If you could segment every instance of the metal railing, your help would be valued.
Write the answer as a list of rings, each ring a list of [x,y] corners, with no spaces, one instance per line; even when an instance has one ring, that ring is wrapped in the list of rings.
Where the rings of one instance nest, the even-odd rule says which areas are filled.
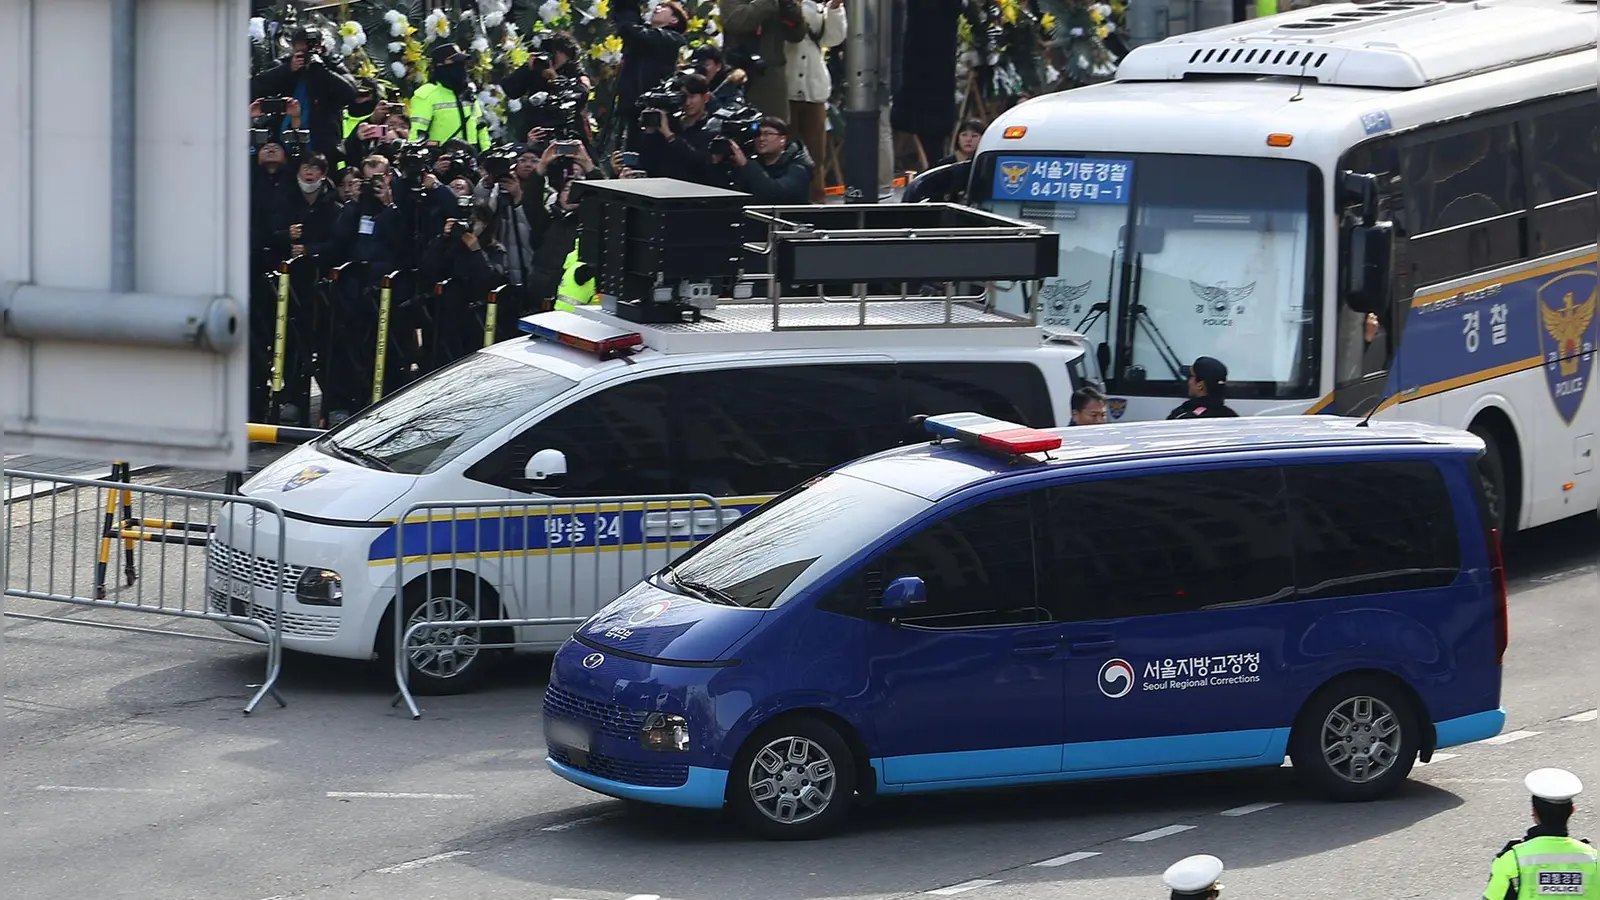
[[[406,509],[393,529],[396,608],[392,654],[397,694],[391,706],[404,702],[414,720],[422,717],[411,688],[412,668],[442,682],[484,662],[481,651],[558,644],[607,603],[732,521],[739,513],[705,493],[656,496],[416,503]]]
[[[286,706],[276,687],[282,666],[284,513],[269,500],[164,487],[131,484],[129,480],[95,479],[5,469],[3,479],[7,497],[19,482],[50,485],[50,489],[7,505],[1,534],[9,562],[5,597],[180,619],[210,621],[234,633],[233,637],[87,618],[75,618],[6,610],[9,618],[261,647],[267,650],[264,678],[242,710],[249,715],[266,695]],[[192,525],[221,522],[239,559],[218,560],[210,550],[215,524]],[[119,539],[124,544],[123,577],[116,585],[107,584],[112,548]]]

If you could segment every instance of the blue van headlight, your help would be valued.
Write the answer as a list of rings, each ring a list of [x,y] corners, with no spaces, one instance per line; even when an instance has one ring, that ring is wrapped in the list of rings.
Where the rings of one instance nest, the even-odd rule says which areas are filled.
[[[647,717],[641,731],[640,742],[643,749],[670,752],[684,752],[688,749],[690,738],[688,723],[682,716],[657,712]]]

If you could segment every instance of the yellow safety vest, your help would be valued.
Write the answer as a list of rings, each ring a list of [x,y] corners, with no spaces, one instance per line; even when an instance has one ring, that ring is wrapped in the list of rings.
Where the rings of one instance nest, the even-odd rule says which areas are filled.
[[[581,264],[578,258],[578,250],[575,241],[574,246],[565,259],[563,276],[557,294],[554,306],[555,310],[571,311],[578,305],[589,305],[595,303],[595,283],[592,276],[586,281],[580,284],[576,276],[576,268]]]
[[[1502,900],[1513,896],[1521,900],[1532,900],[1537,897],[1555,895],[1576,900],[1595,900],[1600,894],[1600,855],[1590,846],[1570,837],[1542,834],[1515,844],[1495,859],[1491,867],[1491,876],[1484,894],[1485,900]]]
[[[361,116],[353,115],[347,110],[344,114],[343,129],[342,134],[343,138],[348,139],[355,130],[357,126],[368,120],[370,115]]]
[[[485,151],[490,145],[490,135],[483,123],[482,109],[476,98],[458,98],[454,92],[434,81],[418,89],[410,100],[409,113],[412,124],[411,138],[415,141],[431,141],[441,144],[453,138],[460,139]],[[461,123],[461,111],[467,113],[467,123]]]

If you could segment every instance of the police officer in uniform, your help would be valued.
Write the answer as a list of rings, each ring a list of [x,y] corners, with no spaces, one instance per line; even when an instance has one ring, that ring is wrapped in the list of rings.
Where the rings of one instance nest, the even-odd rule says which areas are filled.
[[[1528,773],[1524,782],[1532,797],[1532,808],[1535,824],[1522,839],[1510,841],[1493,861],[1489,880],[1484,893],[1485,900],[1510,900],[1553,895],[1591,900],[1600,899],[1600,858],[1586,840],[1574,839],[1568,835],[1568,821],[1574,810],[1573,798],[1582,791],[1581,781],[1572,773],[1561,769],[1545,768]]]
[[[1188,372],[1188,400],[1173,410],[1167,418],[1171,420],[1178,419],[1236,417],[1237,413],[1226,406],[1227,368],[1221,361],[1211,357],[1203,356],[1196,359]]]
[[[1224,871],[1224,864],[1215,856],[1201,854],[1185,858],[1169,867],[1163,875],[1163,883],[1171,891],[1170,900],[1216,900],[1222,889],[1222,885],[1218,883]]]

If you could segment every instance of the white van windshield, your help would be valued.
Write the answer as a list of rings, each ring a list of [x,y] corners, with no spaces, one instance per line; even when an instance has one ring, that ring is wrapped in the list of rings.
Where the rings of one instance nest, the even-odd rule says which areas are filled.
[[[1315,392],[1318,373],[1319,174],[1313,165],[1295,160],[1158,154],[1063,154],[990,154],[975,167],[973,192],[984,209],[1046,226],[1059,234],[1059,276],[1045,282],[1038,298],[1041,322],[1077,329],[1112,352],[1106,387],[1115,393],[1182,397],[1188,384],[1184,367],[1203,354],[1221,359],[1228,366],[1230,399],[1297,398]],[[1002,308],[1022,312],[1023,300],[1016,287],[1001,298]]]
[[[483,353],[474,353],[400,390],[336,428],[314,445],[323,452],[370,468],[410,475],[428,475],[531,411],[576,386],[577,382],[531,365]]]
[[[789,586],[820,560],[819,573],[830,570],[897,525],[929,506],[928,500],[895,489],[840,473],[830,473],[809,481],[766,504],[657,573],[657,585],[709,601],[754,608],[769,608],[780,605]]]

